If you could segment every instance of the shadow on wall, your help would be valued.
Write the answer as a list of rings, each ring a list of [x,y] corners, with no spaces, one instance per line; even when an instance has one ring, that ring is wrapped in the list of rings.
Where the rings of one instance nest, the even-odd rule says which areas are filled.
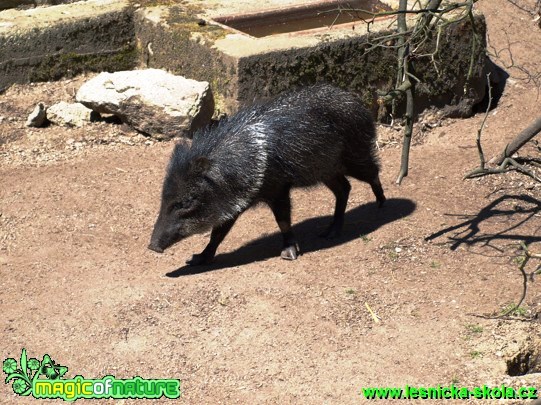
[[[496,108],[504,92],[509,75],[503,68],[499,66],[487,56],[485,71],[485,75],[489,75],[485,90],[485,95],[482,101],[473,107],[473,113],[485,113],[490,101],[490,111]],[[490,87],[490,93],[489,90],[489,85]]]
[[[405,217],[413,213],[417,206],[412,200],[392,198],[387,200],[383,208],[379,209],[376,203],[364,204],[348,211],[345,216],[345,224],[341,237],[329,240],[316,236],[325,229],[332,220],[332,216],[311,218],[293,226],[293,231],[297,237],[300,246],[301,254],[309,253],[334,247],[351,241],[358,238],[362,235],[367,235],[375,231],[382,226]],[[225,268],[247,264],[272,258],[279,259],[282,242],[282,238],[279,231],[248,243],[234,251],[217,255],[214,262],[210,265],[193,267],[189,266],[183,266],[165,275],[174,278],[182,276],[204,273]],[[297,260],[303,260],[302,256]]]

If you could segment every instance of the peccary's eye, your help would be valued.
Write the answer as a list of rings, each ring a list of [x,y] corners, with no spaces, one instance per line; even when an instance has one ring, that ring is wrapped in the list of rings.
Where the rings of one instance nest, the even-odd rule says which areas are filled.
[[[189,200],[181,201],[177,202],[173,204],[171,209],[177,213],[179,214],[177,215],[183,216],[188,214],[196,209],[196,205],[194,201],[190,199]]]
[[[206,175],[203,176],[203,180],[204,180],[211,185],[216,185],[216,183],[210,176]]]
[[[176,211],[185,209],[186,207],[184,203],[182,202],[178,202],[174,204],[173,203],[172,209]]]

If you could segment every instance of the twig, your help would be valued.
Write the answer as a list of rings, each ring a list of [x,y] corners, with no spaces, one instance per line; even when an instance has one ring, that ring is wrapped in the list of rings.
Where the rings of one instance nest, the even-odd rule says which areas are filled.
[[[477,168],[465,175],[464,179],[468,179],[480,177],[493,174],[501,174],[505,173],[510,170],[510,166],[511,166],[521,173],[526,175],[538,182],[541,182],[541,178],[537,177],[535,174],[518,163],[512,158],[506,158],[498,168],[488,168],[480,169],[482,168]]]
[[[541,115],[525,129],[520,133],[508,144],[506,146],[500,155],[491,159],[490,163],[501,164],[506,157],[510,157],[515,153],[525,144],[534,137],[541,132]]]
[[[541,259],[541,254],[531,252],[528,247],[523,241],[519,243],[523,255],[517,258],[520,260],[519,269],[523,277],[523,282],[522,293],[518,303],[512,306],[499,315],[469,314],[486,319],[500,319],[523,320],[531,320],[529,319],[525,319],[509,318],[509,316],[519,309],[526,297],[527,293],[528,281],[533,282],[534,280],[534,276],[541,273],[541,263],[534,271],[529,274],[525,270],[529,260],[533,258],[537,259]]]
[[[401,185],[402,179],[408,175],[409,158],[409,154],[413,129],[414,106],[413,91],[415,83],[411,81],[408,73],[410,69],[409,56],[409,48],[404,33],[407,31],[407,23],[405,14],[398,15],[398,32],[404,34],[398,40],[400,46],[399,51],[399,65],[397,81],[398,87],[404,86],[406,95],[406,109],[405,118],[406,124],[404,130],[400,169],[396,183]],[[405,10],[407,6],[407,0],[400,0],[399,6],[399,10]],[[419,25],[427,23],[424,20],[415,27],[414,32],[418,29]],[[431,0],[429,7],[436,1]],[[437,7],[441,1],[438,2]],[[423,17],[427,15],[425,13]]]

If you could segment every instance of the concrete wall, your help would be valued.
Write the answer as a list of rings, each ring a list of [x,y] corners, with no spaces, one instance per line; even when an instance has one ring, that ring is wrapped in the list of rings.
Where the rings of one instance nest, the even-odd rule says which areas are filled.
[[[51,80],[72,76],[84,71],[121,70],[134,68],[136,59],[133,14],[127,1],[105,0],[91,0],[70,5],[63,5],[25,10],[7,10],[0,13],[0,90],[14,83]]]
[[[232,113],[240,107],[258,99],[270,97],[286,90],[323,81],[360,93],[365,103],[382,119],[389,117],[387,108],[377,105],[378,93],[388,91],[394,86],[396,78],[396,49],[390,45],[367,51],[374,36],[391,32],[381,31],[372,35],[340,35],[330,38],[321,35],[305,36],[278,36],[274,38],[252,38],[225,30],[221,27],[210,24],[198,25],[199,18],[193,16],[188,9],[177,6],[174,19],[168,8],[145,9],[138,12],[135,20],[140,62],[144,66],[169,69],[175,73],[210,82],[215,95],[219,95],[218,106],[223,112]],[[440,107],[451,105],[450,115],[471,115],[471,108],[483,99],[485,92],[485,37],[486,27],[484,17],[478,14],[475,18],[476,30],[480,36],[480,43],[473,50],[470,23],[466,20],[448,25],[441,36],[438,51],[433,60],[429,57],[420,58],[414,62],[414,73],[421,81],[416,90],[416,106],[419,112],[430,106]],[[473,52],[475,64],[470,82],[465,83]],[[435,48],[436,41],[435,37],[425,45],[424,52],[429,53]],[[397,113],[403,109],[399,102]],[[434,70],[434,62],[439,70]]]
[[[73,3],[79,0],[0,0],[0,11],[3,10],[13,8],[26,8],[39,6],[50,5],[55,5]]]
[[[378,92],[384,92],[392,88],[396,79],[396,52],[391,43],[368,51],[374,36],[389,33],[389,19],[372,24],[371,30],[374,34],[367,33],[365,24],[359,24],[355,30],[347,28],[255,38],[237,32],[213,21],[202,7],[189,3],[135,8],[129,0],[89,0],[72,4],[21,10],[0,11],[0,91],[13,83],[53,80],[87,71],[114,71],[148,67],[161,68],[190,78],[210,82],[216,100],[217,112],[231,114],[242,106],[296,87],[324,81],[358,92],[367,106],[371,106],[381,119],[388,117],[387,106],[378,106]],[[466,20],[447,25],[441,36],[438,51],[433,60],[429,57],[419,58],[413,62],[414,74],[421,80],[416,89],[416,105],[418,112],[429,106],[451,106],[455,115],[469,115],[474,105],[483,99],[485,87],[485,20],[479,15],[474,18],[481,42],[473,50],[470,22]],[[465,83],[472,55],[475,63],[471,80]],[[436,41],[435,37],[425,45],[427,54],[431,52]]]

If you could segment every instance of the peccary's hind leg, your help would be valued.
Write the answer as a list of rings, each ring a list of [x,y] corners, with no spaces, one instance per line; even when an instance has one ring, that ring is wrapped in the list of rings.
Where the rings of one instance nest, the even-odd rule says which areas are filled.
[[[210,240],[208,244],[204,250],[199,254],[194,254],[191,259],[186,262],[189,265],[194,266],[207,264],[211,263],[215,255],[217,249],[220,244],[224,239],[234,224],[237,218],[234,218],[212,229]]]
[[[366,165],[355,165],[350,163],[347,168],[348,172],[347,174],[361,181],[369,183],[375,196],[379,207],[382,207],[386,199],[381,183],[379,179],[379,170],[377,166],[373,163]]]
[[[382,207],[386,200],[382,186],[378,175],[376,175],[376,177],[371,181],[368,183],[370,184],[374,194],[375,194],[378,204],[380,208]]]
[[[351,187],[351,185],[344,175],[339,175],[324,183],[333,193],[336,199],[334,215],[333,221],[327,230],[320,235],[320,236],[331,239],[340,235],[344,222],[344,216]]]
[[[291,228],[291,205],[289,193],[289,187],[284,187],[284,188],[273,201],[270,202],[269,205],[275,217],[283,237],[283,248],[281,254],[281,258],[288,260],[293,260],[297,259],[299,252],[298,245]]]

